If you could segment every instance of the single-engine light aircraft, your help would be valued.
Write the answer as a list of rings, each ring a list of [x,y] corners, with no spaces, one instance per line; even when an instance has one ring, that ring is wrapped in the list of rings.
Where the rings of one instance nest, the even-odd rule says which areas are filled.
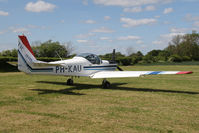
[[[73,83],[73,77],[81,77],[79,76],[94,78],[103,78],[102,87],[106,88],[110,87],[110,83],[105,79],[109,78],[113,78],[132,77],[138,77],[146,75],[150,75],[169,74],[190,74],[193,72],[189,71],[124,71],[118,66],[117,65],[115,61],[115,50],[113,50],[113,56],[111,61],[103,60],[100,59],[100,57],[94,54],[87,53],[81,54],[76,56],[71,59],[57,61],[51,62],[45,62],[37,60],[35,57],[31,47],[25,35],[21,35],[17,37],[19,37],[18,50],[18,68],[19,70],[28,74],[37,74],[54,75],[58,75],[67,76],[71,77],[67,80],[67,85],[72,85]],[[117,69],[120,71],[115,71]]]

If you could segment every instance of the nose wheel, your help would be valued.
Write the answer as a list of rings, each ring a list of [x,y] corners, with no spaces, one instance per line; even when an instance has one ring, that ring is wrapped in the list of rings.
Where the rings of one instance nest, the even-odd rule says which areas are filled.
[[[73,79],[69,78],[67,81],[67,85],[73,85],[74,81],[73,83]]]
[[[110,82],[105,79],[102,81],[102,87],[105,88],[110,88],[111,85]]]

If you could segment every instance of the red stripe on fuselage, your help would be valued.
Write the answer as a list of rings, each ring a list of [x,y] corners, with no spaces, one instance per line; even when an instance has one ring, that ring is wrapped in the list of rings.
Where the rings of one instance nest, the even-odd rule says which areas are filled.
[[[29,43],[26,37],[27,36],[21,35],[23,36],[19,36],[19,37],[22,42],[26,47],[32,54],[34,56],[35,58],[35,56]]]
[[[190,74],[194,72],[191,71],[182,71],[180,72],[176,73],[178,74]]]

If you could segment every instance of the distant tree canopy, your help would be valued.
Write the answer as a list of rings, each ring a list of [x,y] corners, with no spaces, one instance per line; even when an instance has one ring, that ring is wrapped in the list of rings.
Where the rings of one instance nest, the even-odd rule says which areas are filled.
[[[100,55],[101,58],[107,60],[111,60],[112,58],[112,53],[108,53],[104,55]],[[116,57],[116,61],[118,58],[124,57],[126,56],[120,53],[122,52],[117,52],[115,53]]]
[[[168,47],[164,49],[166,50],[164,51],[168,51],[170,55],[177,55],[181,57],[182,58],[190,58],[192,60],[199,60],[199,34],[194,32],[192,34],[188,34],[181,36],[179,35],[173,38],[171,42],[170,42]]]
[[[58,58],[59,56],[65,58],[69,56],[72,52],[73,51],[73,47],[71,42],[68,42],[63,45],[58,42],[53,42],[52,40],[48,40],[48,41],[42,43],[37,46],[32,46],[33,52],[34,53],[36,57],[54,57]],[[17,57],[17,49],[12,49],[14,50],[6,50],[1,52],[0,55],[2,56],[13,57]],[[38,45],[38,42],[37,43]]]
[[[58,42],[53,42],[52,40],[48,40],[50,41],[47,41],[38,46],[33,46],[32,48],[34,53],[36,57],[60,57],[58,56],[65,57],[67,57],[68,56],[68,52],[66,48],[66,46],[62,45]],[[57,55],[59,54],[59,56]]]
[[[6,50],[1,52],[0,55],[1,56],[15,57],[19,56],[17,54],[17,52],[18,54],[17,49],[12,49],[14,50]]]
[[[195,32],[190,33],[192,34],[178,35],[174,37],[173,37],[168,46],[163,50],[154,50],[150,51],[145,55],[143,55],[140,51],[136,52],[135,53],[132,47],[127,48],[128,57],[119,52],[116,52],[116,62],[123,65],[132,65],[138,63],[143,63],[164,62],[171,62],[192,61],[199,61],[199,34]],[[73,50],[72,43],[70,42],[63,44],[65,45],[58,43],[60,42],[54,42],[50,40],[43,43],[39,43],[39,45],[37,46],[33,46],[33,51],[37,58],[38,57],[59,57],[58,54],[62,57],[69,57],[69,56]],[[0,56],[15,57],[17,57],[17,51],[18,50],[15,49],[11,50],[6,50],[0,53]],[[101,58],[105,60],[111,60],[112,58],[112,53],[108,53],[104,55],[100,55]]]

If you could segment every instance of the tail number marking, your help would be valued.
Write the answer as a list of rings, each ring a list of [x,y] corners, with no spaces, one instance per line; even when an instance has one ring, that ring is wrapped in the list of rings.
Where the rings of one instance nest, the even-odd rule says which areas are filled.
[[[68,73],[81,72],[82,70],[82,66],[80,65],[70,65],[65,67],[61,66],[56,66],[56,73]]]

